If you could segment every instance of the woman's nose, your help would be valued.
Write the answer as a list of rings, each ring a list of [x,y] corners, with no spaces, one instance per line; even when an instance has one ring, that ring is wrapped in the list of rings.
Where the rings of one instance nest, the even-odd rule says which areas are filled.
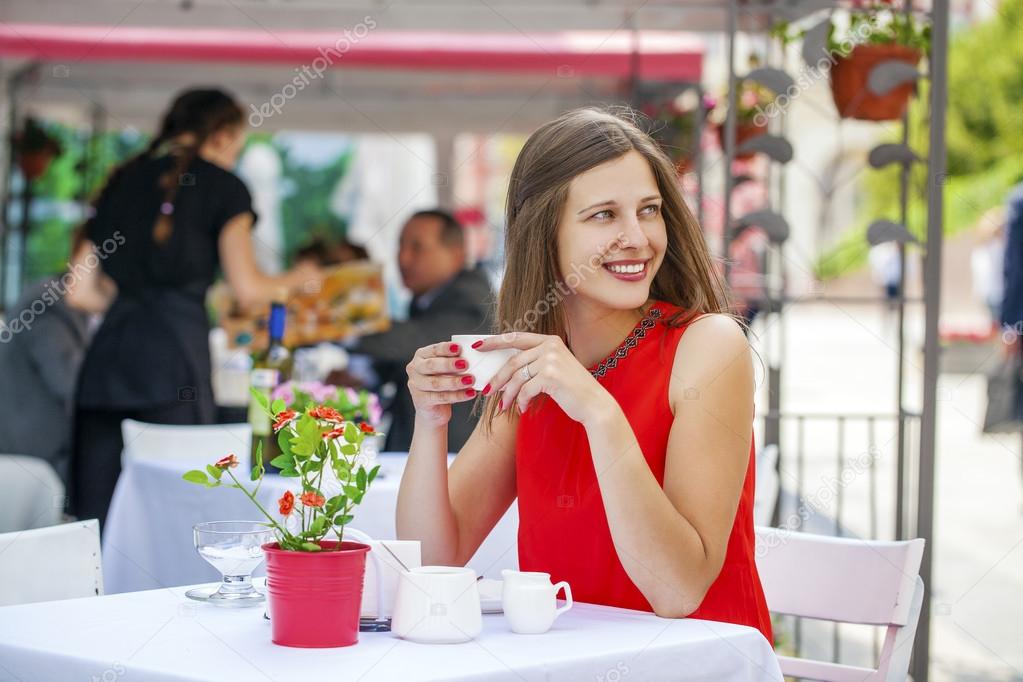
[[[648,244],[649,240],[642,226],[637,218],[634,215],[631,219],[626,220],[618,241],[622,248],[643,248]]]

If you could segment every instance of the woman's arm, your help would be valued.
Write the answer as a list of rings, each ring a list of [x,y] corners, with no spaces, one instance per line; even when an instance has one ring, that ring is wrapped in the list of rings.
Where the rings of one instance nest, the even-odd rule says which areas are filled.
[[[623,568],[661,617],[684,617],[696,609],[721,570],[748,463],[752,432],[754,379],[748,342],[735,322],[724,315],[708,315],[691,324],[676,349],[669,392],[674,418],[668,441],[663,490],[651,472],[629,423],[613,398],[606,404],[603,417],[590,420],[585,426],[612,537]]]
[[[456,368],[457,354],[450,351],[450,343],[441,343],[420,349],[408,367],[410,392],[416,405],[416,415],[410,451],[400,486],[396,514],[397,538],[405,540],[421,540],[423,565],[465,565],[515,498],[515,422],[504,417],[496,419],[489,434],[481,420],[449,469],[447,463],[447,424],[450,417],[450,403],[467,399]]]
[[[244,308],[286,299],[290,293],[309,287],[316,287],[322,278],[315,266],[303,263],[292,270],[277,276],[267,275],[260,270],[255,259],[252,240],[253,215],[247,212],[238,215],[227,222],[221,231],[218,243],[220,259],[226,279],[238,303]]]

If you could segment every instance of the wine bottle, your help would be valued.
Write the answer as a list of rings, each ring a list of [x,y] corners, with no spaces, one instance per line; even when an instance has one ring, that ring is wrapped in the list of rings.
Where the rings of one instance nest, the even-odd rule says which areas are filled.
[[[283,303],[274,302],[271,306],[268,328],[269,338],[267,349],[255,356],[249,383],[253,389],[262,393],[269,399],[273,389],[290,378],[292,362],[291,354],[283,343],[286,319],[286,310]],[[273,467],[269,466],[269,462],[281,452],[278,444],[277,437],[273,432],[270,418],[263,410],[254,397],[250,397],[248,417],[252,428],[251,461],[254,466],[258,444],[262,443],[262,457],[264,464],[269,471],[278,471]]]

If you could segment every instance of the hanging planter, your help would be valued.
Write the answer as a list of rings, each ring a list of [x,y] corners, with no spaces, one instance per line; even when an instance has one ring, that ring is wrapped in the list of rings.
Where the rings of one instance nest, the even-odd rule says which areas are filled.
[[[831,68],[830,77],[831,89],[836,108],[842,118],[876,121],[898,120],[902,117],[915,88],[914,82],[900,85],[883,95],[876,95],[868,88],[868,79],[872,70],[879,64],[888,61],[901,61],[915,67],[922,57],[921,51],[915,48],[897,44],[864,44],[856,46],[846,57],[839,57]]]
[[[62,153],[59,141],[48,133],[32,118],[27,118],[23,129],[15,134],[12,141],[17,164],[24,178],[30,182],[42,177],[48,169],[53,160]]]
[[[843,15],[836,15],[806,31],[783,21],[774,25],[770,32],[785,45],[796,40],[803,40],[803,58],[811,67],[830,62],[830,84],[837,111],[841,118],[875,121],[897,120],[902,117],[915,90],[915,82],[903,82],[880,96],[869,89],[870,76],[876,67],[886,62],[901,62],[915,69],[930,47],[930,25],[909,11],[899,2],[877,2],[869,4],[855,0],[846,20]]]
[[[764,134],[767,132],[767,122],[749,121],[740,121],[736,122],[735,144],[736,150],[746,141]],[[717,127],[717,132],[721,148],[725,149],[725,126],[722,125]],[[737,153],[735,155],[735,159],[745,161],[754,158],[756,152]]]

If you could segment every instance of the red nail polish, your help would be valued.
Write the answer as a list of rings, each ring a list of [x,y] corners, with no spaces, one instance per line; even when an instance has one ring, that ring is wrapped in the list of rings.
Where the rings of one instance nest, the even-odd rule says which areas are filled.
[[[499,411],[503,411],[504,409],[504,405],[503,400],[502,398],[499,402]]]
[[[471,347],[472,349],[476,349],[483,345],[484,340],[478,340],[472,344]]]
[[[474,382],[474,378],[473,377],[468,375],[465,375],[461,377],[461,383],[465,385],[470,385]]]
[[[451,344],[448,350],[452,353],[458,353],[460,350],[460,346],[457,344]]]
[[[455,367],[458,369],[465,369],[469,366],[468,365],[467,361],[463,359],[458,359],[455,363]]]
[[[470,398],[475,396],[476,392],[474,389],[470,388],[466,390],[466,393],[467,397],[471,397]]]
[[[482,390],[482,395],[487,395],[490,393],[491,389],[491,384],[488,383]]]

